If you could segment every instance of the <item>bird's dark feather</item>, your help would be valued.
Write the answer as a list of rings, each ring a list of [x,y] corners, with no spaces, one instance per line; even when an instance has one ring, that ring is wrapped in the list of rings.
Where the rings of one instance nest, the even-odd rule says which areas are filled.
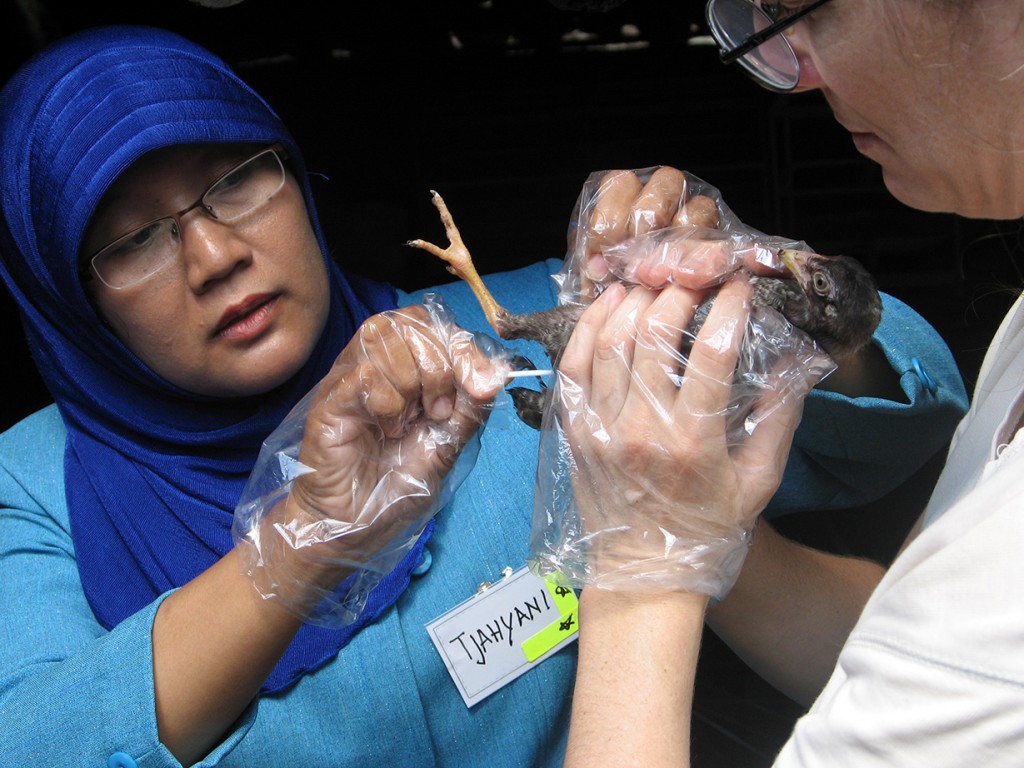
[[[753,303],[778,310],[795,326],[805,331],[835,360],[854,353],[869,343],[881,317],[882,304],[873,278],[859,262],[848,257],[805,253],[799,268],[804,274],[789,278],[751,276]],[[569,304],[534,313],[523,314],[501,313],[496,330],[503,339],[534,339],[543,345],[552,361],[556,364],[585,308],[581,305]],[[530,426],[539,427],[545,392],[520,387],[510,388],[519,417]],[[696,310],[694,320],[687,337],[695,336],[710,310],[713,297]]]
[[[795,326],[805,331],[835,360],[851,354],[868,344],[881,318],[882,303],[873,279],[859,262],[846,256],[825,256],[809,251],[782,249],[777,255],[789,273],[788,277],[750,277],[754,286],[753,303],[775,308]],[[432,201],[439,212],[450,244],[444,249],[424,240],[409,240],[409,245],[428,251],[446,262],[450,271],[468,282],[494,330],[502,339],[526,339],[539,341],[556,365],[585,307],[579,304],[563,305],[536,313],[513,314],[497,303],[482,280],[443,200],[437,192],[432,192]],[[540,414],[526,411],[543,407],[543,398],[524,394],[517,400],[520,415],[526,423],[539,424]],[[693,326],[687,336],[692,339],[708,313],[712,298],[696,310]],[[714,200],[696,194],[686,205],[701,199],[715,220],[706,226],[717,227],[718,211]]]

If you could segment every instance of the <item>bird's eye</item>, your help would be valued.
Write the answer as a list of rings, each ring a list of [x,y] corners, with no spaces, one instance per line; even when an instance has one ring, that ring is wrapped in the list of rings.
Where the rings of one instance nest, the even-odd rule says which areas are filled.
[[[830,294],[832,286],[830,278],[823,272],[818,271],[813,274],[812,281],[814,291],[820,295],[825,296]]]

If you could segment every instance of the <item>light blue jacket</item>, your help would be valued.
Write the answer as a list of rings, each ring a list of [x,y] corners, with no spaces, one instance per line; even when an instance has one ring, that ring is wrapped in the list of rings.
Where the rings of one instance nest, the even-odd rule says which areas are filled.
[[[480,583],[498,578],[505,566],[521,567],[527,554],[539,434],[507,414],[495,413],[483,436],[480,456],[471,474],[439,516],[428,567],[380,620],[364,629],[338,656],[281,695],[265,696],[253,704],[230,734],[200,766],[445,766],[503,768],[562,764],[575,660],[572,644],[471,709],[466,708],[423,626],[473,594]],[[151,627],[159,600],[107,633],[95,620],[81,590],[69,528],[63,477],[64,426],[53,405],[31,416],[0,437],[0,765],[171,767],[179,765],[158,741],[153,694]],[[945,443],[966,407],[966,396],[951,355],[932,329],[908,307],[888,297],[876,339],[901,377],[910,405],[814,392],[809,399],[784,483],[772,511],[855,505],[882,494],[909,475]],[[556,260],[488,278],[496,297],[512,311],[534,311],[554,302]],[[464,328],[488,330],[481,313],[464,283],[436,288]],[[548,363],[537,345],[513,343],[539,366]],[[420,301],[420,294],[401,295],[403,304]]]

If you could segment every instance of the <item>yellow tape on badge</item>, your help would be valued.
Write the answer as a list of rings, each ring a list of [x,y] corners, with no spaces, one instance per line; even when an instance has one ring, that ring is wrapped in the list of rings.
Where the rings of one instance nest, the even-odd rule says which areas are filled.
[[[560,643],[578,632],[578,599],[573,589],[558,585],[549,580],[545,580],[545,584],[561,617],[523,642],[521,647],[529,663],[535,661]]]

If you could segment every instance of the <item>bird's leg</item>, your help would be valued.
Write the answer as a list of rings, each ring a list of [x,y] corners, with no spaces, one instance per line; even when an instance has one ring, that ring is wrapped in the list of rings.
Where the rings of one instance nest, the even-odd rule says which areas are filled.
[[[505,319],[510,315],[494,298],[478,273],[473,263],[471,255],[466,246],[441,195],[432,189],[432,201],[439,213],[449,241],[449,246],[445,250],[432,243],[419,239],[409,241],[407,245],[425,250],[448,263],[448,271],[462,279],[469,285],[477,299],[489,323],[499,336],[504,338]]]

